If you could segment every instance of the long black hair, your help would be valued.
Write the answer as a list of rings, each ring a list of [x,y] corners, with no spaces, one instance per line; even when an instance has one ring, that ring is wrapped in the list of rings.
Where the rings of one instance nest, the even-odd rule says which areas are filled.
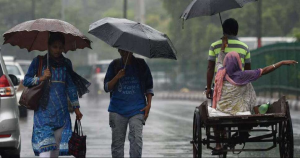
[[[58,32],[50,32],[49,35],[50,33],[48,41],[48,45],[52,45],[54,42],[59,41],[64,45],[65,45],[65,38],[63,34]]]

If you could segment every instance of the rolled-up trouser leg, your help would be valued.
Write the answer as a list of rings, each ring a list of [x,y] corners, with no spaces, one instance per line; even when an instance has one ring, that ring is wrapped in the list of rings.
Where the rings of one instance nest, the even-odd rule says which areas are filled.
[[[111,149],[112,157],[115,158],[123,158],[124,156],[124,146],[126,135],[127,128],[128,124],[128,118],[122,116],[116,113],[110,113],[109,116],[109,123],[112,130],[112,140]]]
[[[130,157],[133,158],[140,158],[142,155],[142,150],[143,142],[142,137],[143,125],[144,115],[143,114],[139,114],[134,116],[129,119],[129,133],[128,138],[130,142]]]

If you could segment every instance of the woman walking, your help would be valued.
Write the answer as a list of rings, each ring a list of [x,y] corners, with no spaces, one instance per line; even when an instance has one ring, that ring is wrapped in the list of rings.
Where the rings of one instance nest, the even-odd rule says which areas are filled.
[[[32,140],[32,146],[36,156],[45,157],[57,157],[60,155],[68,155],[68,142],[72,134],[70,115],[68,111],[68,97],[75,111],[77,119],[81,119],[83,115],[81,113],[79,109],[80,108],[78,98],[79,97],[88,92],[87,87],[91,84],[73,71],[71,61],[63,56],[65,41],[64,35],[60,33],[51,33],[48,42],[48,53],[40,59],[38,57],[34,58],[24,79],[24,86],[31,87],[39,84],[43,81],[47,83],[44,90],[43,95],[39,102],[39,108],[34,113],[34,120]],[[40,60],[42,60],[42,77],[36,77]],[[47,57],[49,54],[49,66],[47,63]]]

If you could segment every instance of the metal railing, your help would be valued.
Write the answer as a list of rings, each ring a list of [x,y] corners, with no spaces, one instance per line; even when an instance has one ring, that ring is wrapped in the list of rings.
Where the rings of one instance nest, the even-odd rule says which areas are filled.
[[[259,95],[269,96],[280,95],[278,96],[284,95],[288,95],[295,96],[298,100],[300,96],[300,64],[293,66],[284,66],[273,72],[269,74],[264,76],[258,80],[253,83],[254,87],[256,91]],[[293,60],[300,61],[300,43],[294,42],[296,43],[279,43],[271,45],[266,46],[255,50],[251,52],[252,62],[252,69],[264,68],[266,66],[271,65],[278,62],[282,60]]]

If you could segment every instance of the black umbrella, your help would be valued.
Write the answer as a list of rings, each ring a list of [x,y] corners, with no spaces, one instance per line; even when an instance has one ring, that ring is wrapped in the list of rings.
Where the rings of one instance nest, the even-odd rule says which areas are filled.
[[[150,58],[159,58],[176,59],[176,51],[170,40],[167,35],[158,31],[147,25],[135,22],[127,19],[111,18],[104,18],[90,25],[89,32],[91,34],[102,40],[111,46],[117,48],[135,53]]]
[[[238,8],[242,8],[245,4],[256,1],[258,0],[193,0],[185,10],[181,16],[181,18],[185,20],[190,19],[195,17],[204,16],[209,16],[217,14],[219,14],[221,23],[222,23],[222,21],[220,13],[224,11],[233,9]]]

